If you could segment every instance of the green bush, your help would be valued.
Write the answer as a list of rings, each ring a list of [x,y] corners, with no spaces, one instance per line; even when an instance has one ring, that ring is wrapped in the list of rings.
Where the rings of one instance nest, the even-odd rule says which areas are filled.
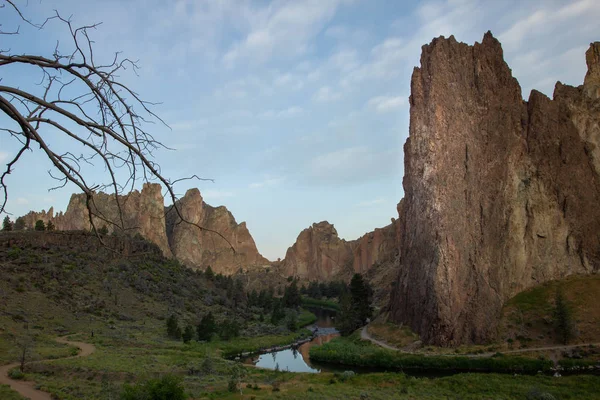
[[[9,378],[16,380],[20,380],[24,378],[24,374],[17,368],[12,368],[8,373]]]
[[[180,378],[172,375],[166,375],[161,378],[154,379],[150,379],[144,382],[138,383],[134,386],[124,385],[120,398],[123,400],[183,400],[187,399]]]
[[[427,356],[402,353],[380,348],[371,344],[344,338],[337,338],[324,345],[310,348],[310,358],[315,361],[339,364],[343,365],[396,370],[410,369],[472,371],[501,372],[534,373],[538,371],[549,371],[553,365],[551,361],[518,357],[509,357],[505,356],[474,358],[462,356]]]

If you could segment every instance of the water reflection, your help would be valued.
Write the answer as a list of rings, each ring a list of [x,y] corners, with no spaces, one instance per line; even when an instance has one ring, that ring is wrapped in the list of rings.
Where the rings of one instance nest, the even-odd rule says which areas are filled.
[[[310,342],[305,343],[298,347],[265,354],[245,360],[245,363],[252,364],[262,368],[294,372],[301,372],[318,373],[322,370],[310,363],[309,354],[310,347],[314,345],[320,345],[326,343],[340,334],[334,333],[317,337]]]
[[[249,358],[243,361],[247,364],[252,364],[263,368],[294,372],[304,372],[317,373],[321,372],[322,368],[310,363],[309,351],[312,346],[327,343],[339,334],[332,323],[336,312],[318,308],[309,308],[317,317],[315,324],[306,328],[313,330],[317,336],[311,341],[303,344],[298,347],[278,351]]]

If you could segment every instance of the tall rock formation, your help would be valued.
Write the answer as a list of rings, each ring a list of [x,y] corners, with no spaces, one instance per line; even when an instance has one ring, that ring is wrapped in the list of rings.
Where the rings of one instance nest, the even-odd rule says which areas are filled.
[[[405,146],[404,202],[400,216],[402,229],[397,281],[391,297],[390,308],[392,320],[410,325],[427,342],[445,345],[485,341],[493,338],[503,302],[528,287],[571,274],[597,272],[600,264],[600,179],[599,175],[600,103],[598,92],[600,77],[600,43],[593,44],[587,54],[588,70],[584,85],[576,88],[557,83],[553,100],[533,90],[527,102],[523,101],[520,87],[504,60],[500,43],[488,32],[481,43],[471,46],[441,36],[422,48],[421,67],[414,70],[411,83],[410,112],[410,134]]]
[[[302,231],[299,235],[292,247],[288,248],[286,255],[282,263],[282,268],[285,274],[289,276],[295,276],[303,279],[323,281],[332,279],[345,269],[351,268],[352,254],[352,246],[344,240],[339,238],[338,234],[334,226],[326,221],[321,221]]]
[[[216,273],[233,274],[241,268],[257,267],[269,264],[269,261],[258,252],[256,245],[244,222],[238,224],[232,214],[224,206],[212,207],[204,202],[198,189],[190,189],[178,202],[178,208],[184,219],[192,224],[182,223],[181,219],[174,208],[170,207],[166,208],[167,233],[170,246],[175,257],[187,265],[205,268],[209,265]],[[198,226],[205,228],[199,230]]]
[[[285,258],[281,263],[283,272],[289,276],[296,276],[303,279],[322,281],[337,279],[349,280],[353,273],[365,273],[373,268],[385,264],[391,269],[398,252],[399,237],[401,233],[399,220],[392,219],[392,223],[385,227],[376,229],[372,232],[367,233],[358,239],[351,241],[340,239],[336,230],[333,225],[326,221],[316,223],[301,232],[293,246],[287,250]],[[378,269],[377,276],[386,276],[388,279],[387,268]]]
[[[141,192],[134,191],[125,196],[119,196],[117,201],[113,195],[98,193],[94,195],[92,206],[101,217],[94,217],[94,223],[98,229],[105,225],[110,233],[138,234],[157,245],[166,257],[174,257],[190,267],[206,268],[209,264],[216,273],[232,274],[243,268],[260,266],[270,263],[257,250],[255,243],[244,222],[237,224],[233,216],[224,206],[212,207],[203,201],[198,189],[190,189],[183,198],[178,201],[178,207],[185,220],[194,224],[182,223],[175,210],[170,207],[165,208],[160,185],[146,183]],[[36,221],[40,219],[46,223],[52,221],[57,230],[64,231],[91,230],[85,194],[73,194],[65,213],[54,214],[53,207],[47,212],[30,212],[24,216],[26,229],[33,229]]]

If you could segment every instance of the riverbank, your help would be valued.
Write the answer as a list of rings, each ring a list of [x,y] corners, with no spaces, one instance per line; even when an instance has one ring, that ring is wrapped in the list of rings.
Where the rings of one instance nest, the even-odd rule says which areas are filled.
[[[356,334],[346,338],[337,338],[328,343],[310,350],[310,359],[317,362],[336,364],[350,367],[372,368],[382,370],[408,371],[412,370],[438,372],[492,372],[525,374],[552,373],[558,370],[573,373],[593,373],[598,370],[596,365],[581,363],[564,364],[556,367],[552,361],[542,357],[534,358],[515,356],[509,356],[498,353],[490,357],[447,356],[449,355],[429,356],[403,353],[393,350],[382,348],[368,342],[362,341]]]

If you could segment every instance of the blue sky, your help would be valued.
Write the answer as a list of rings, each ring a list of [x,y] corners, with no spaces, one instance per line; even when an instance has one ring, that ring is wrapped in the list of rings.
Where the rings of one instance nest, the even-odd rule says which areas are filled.
[[[216,182],[182,182],[175,187],[182,196],[190,186],[198,186],[209,205],[227,205],[239,222],[246,221],[261,253],[271,259],[282,258],[301,230],[318,221],[327,220],[335,225],[341,237],[352,240],[373,229],[387,225],[397,215],[396,205],[402,197],[403,146],[408,133],[408,103],[410,75],[419,62],[421,46],[437,36],[454,34],[458,40],[473,44],[489,29],[502,42],[506,59],[522,86],[525,99],[533,87],[551,96],[556,81],[579,86],[586,72],[584,53],[591,41],[600,40],[597,29],[600,12],[595,0],[494,1],[486,0],[406,1],[365,0],[251,1],[240,0],[114,1],[45,0],[21,2],[24,12],[39,21],[56,9],[72,17],[75,25],[103,22],[93,34],[96,56],[110,60],[114,51],[122,51],[127,57],[139,60],[138,77],[128,70],[121,79],[148,100],[162,102],[154,109],[169,125],[171,130],[156,124],[151,130],[155,137],[176,150],[154,153],[164,175],[173,179],[196,174]],[[35,148],[20,161],[10,178],[8,211],[16,215],[53,206],[58,210],[65,209],[74,186],[49,192],[54,183],[47,173],[51,166]],[[41,32],[22,26],[20,36],[2,37],[2,48],[10,47],[12,52],[51,55],[57,40],[68,46],[63,25],[50,24]],[[2,70],[3,83],[38,91],[39,70]],[[0,134],[0,163],[5,163],[18,148],[9,137]],[[5,28],[15,23],[14,14],[0,8],[0,20]],[[68,149],[70,145],[53,138]]]

